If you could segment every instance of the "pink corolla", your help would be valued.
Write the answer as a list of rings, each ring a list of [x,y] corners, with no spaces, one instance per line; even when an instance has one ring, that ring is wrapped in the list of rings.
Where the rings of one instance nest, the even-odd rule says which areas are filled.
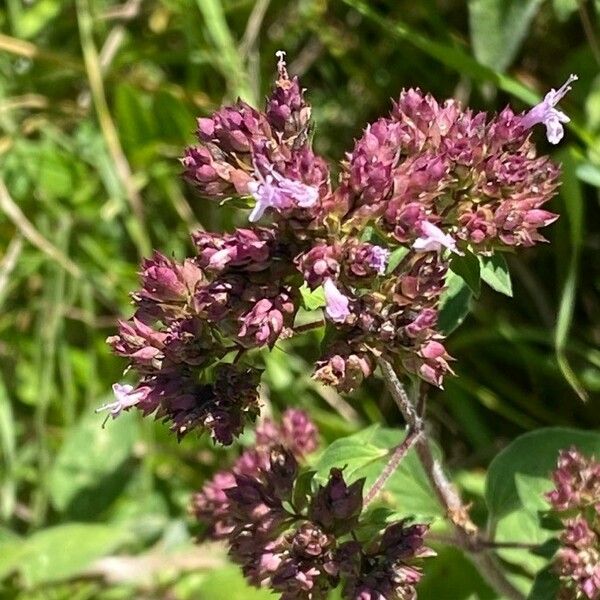
[[[388,249],[375,245],[371,247],[371,252],[367,260],[368,265],[376,271],[380,275],[384,275],[386,270],[388,260],[390,255],[390,251]]]
[[[123,384],[115,383],[112,387],[115,398],[114,402],[108,403],[95,410],[98,412],[108,410],[113,419],[119,416],[122,411],[136,405],[146,397],[148,390],[143,388],[139,389],[134,389],[134,387],[128,384]]]
[[[412,248],[419,252],[427,252],[440,251],[445,248],[456,254],[461,255],[464,254],[458,250],[456,246],[456,240],[450,235],[445,233],[437,226],[427,221],[423,221],[420,225],[421,232],[421,236],[414,241]]]
[[[272,169],[269,174],[259,180],[251,180],[248,184],[248,189],[257,202],[249,216],[249,221],[254,222],[260,219],[268,208],[279,210],[289,209],[294,207],[307,208],[313,207],[319,197],[318,188],[284,177]]]
[[[341,293],[331,278],[327,278],[324,283],[323,286],[325,296],[326,306],[325,311],[328,317],[333,321],[339,323],[343,323],[350,314],[349,305],[349,298]]]
[[[521,125],[526,128],[529,128],[536,124],[541,123],[545,124],[547,138],[550,143],[554,144],[558,144],[564,135],[563,123],[568,123],[570,120],[566,114],[555,108],[559,101],[572,89],[570,84],[578,79],[577,75],[571,74],[565,83],[558,90],[552,89],[545,95],[544,99],[525,114],[521,120]]]

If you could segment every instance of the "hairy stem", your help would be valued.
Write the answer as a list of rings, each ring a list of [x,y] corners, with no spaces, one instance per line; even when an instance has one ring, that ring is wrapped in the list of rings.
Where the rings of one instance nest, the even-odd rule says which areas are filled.
[[[423,432],[409,429],[405,438],[393,451],[387,464],[364,498],[363,507],[365,507],[376,498],[379,493],[396,470],[403,459],[416,442]]]
[[[379,363],[386,385],[404,418],[410,431],[417,431],[421,433],[413,443],[420,461],[441,504],[445,508],[447,516],[454,526],[457,545],[470,554],[472,560],[488,583],[501,595],[512,600],[524,600],[525,596],[511,584],[504,574],[495,557],[488,552],[482,550],[477,528],[470,519],[467,508],[456,489],[447,477],[440,462],[433,454],[424,426],[423,420],[407,393],[405,388],[398,378],[392,366],[388,361],[380,359]]]

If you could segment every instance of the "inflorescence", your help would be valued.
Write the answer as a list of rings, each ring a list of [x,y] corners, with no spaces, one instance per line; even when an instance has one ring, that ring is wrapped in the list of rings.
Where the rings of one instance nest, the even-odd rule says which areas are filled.
[[[392,364],[399,375],[412,375],[438,387],[452,368],[437,318],[450,262],[468,254],[483,256],[544,241],[540,230],[558,217],[543,207],[557,190],[559,169],[547,156],[538,156],[529,135],[531,126],[544,124],[551,144],[560,141],[568,117],[556,108],[575,76],[529,111],[517,115],[508,107],[494,117],[464,109],[454,99],[441,103],[418,89],[403,90],[388,116],[369,124],[341,165],[341,172],[334,182],[328,162],[313,151],[311,111],[297,78],[288,76],[283,53],[279,53],[278,78],[262,112],[241,101],[198,119],[198,144],[187,149],[182,160],[185,176],[203,196],[223,204],[233,199],[249,208],[248,225],[226,233],[198,231],[193,234],[194,256],[179,261],[157,252],[141,264],[141,289],[132,294],[135,312],[108,341],[116,354],[127,359],[138,378],[136,385],[114,384],[115,400],[101,408],[114,417],[133,407],[169,422],[179,438],[194,429],[208,432],[216,442],[229,446],[260,413],[259,387],[261,376],[257,352],[312,326],[325,326],[327,342],[314,367],[314,378],[341,391],[353,391],[373,370],[379,358]],[[303,411],[288,409],[279,423],[265,418],[256,428],[256,442],[227,470],[219,471],[194,498],[194,511],[209,538],[226,541],[231,559],[239,565],[250,583],[277,591],[283,600],[319,600],[340,585],[344,600],[413,600],[421,574],[417,560],[434,554],[423,542],[428,525],[383,521],[375,534],[373,512],[365,511],[362,480],[346,483],[343,470],[334,468],[320,481],[306,466],[306,459],[318,446],[317,428]],[[600,576],[598,565],[599,465],[573,452],[562,453],[550,500],[558,511],[577,509],[575,518],[566,521],[558,562],[568,598],[598,599]],[[300,310],[319,311],[313,323],[298,325]]]
[[[363,514],[363,478],[348,485],[341,470],[332,469],[326,482],[319,484],[313,480],[314,473],[302,468],[306,456],[317,448],[317,430],[306,414],[299,410],[287,409],[280,425],[267,418],[257,429],[256,445],[243,453],[229,470],[218,472],[195,497],[193,507],[196,516],[205,526],[205,537],[227,541],[231,560],[239,565],[249,582],[258,587],[268,587],[279,594],[282,600],[319,600],[327,597],[330,590],[341,584],[343,600],[411,600],[416,597],[415,587],[421,578],[419,559],[434,555],[422,540],[429,526],[401,521],[385,526],[374,536],[365,535],[362,526],[367,525],[372,531],[372,521]]]
[[[180,262],[157,252],[141,265],[142,288],[133,294],[136,311],[108,341],[115,353],[126,358],[139,377],[137,386],[116,385],[114,402],[105,407],[114,416],[134,406],[169,422],[180,437],[195,428],[209,432],[216,441],[228,445],[259,412],[257,387],[261,376],[252,351],[293,335],[298,313],[312,292],[322,293],[328,344],[315,364],[314,378],[348,392],[371,374],[379,357],[391,362],[400,374],[411,374],[440,387],[452,363],[436,321],[450,258],[467,253],[482,255],[544,241],[539,229],[558,218],[543,207],[557,189],[559,169],[547,156],[537,156],[528,128],[537,123],[546,124],[551,142],[559,141],[566,116],[555,108],[572,79],[528,112],[516,115],[509,107],[492,117],[465,109],[452,99],[441,104],[417,88],[402,91],[389,116],[369,124],[343,163],[338,182],[333,182],[327,162],[311,149],[311,111],[297,78],[290,78],[281,53],[276,84],[262,112],[241,101],[198,119],[198,144],[187,149],[182,160],[185,176],[204,197],[220,202],[235,198],[248,203],[250,225],[225,233],[198,231],[192,237],[196,254]]]
[[[583,455],[574,447],[560,452],[556,469],[552,475],[555,487],[547,496],[554,510],[560,517],[564,528],[559,538],[561,545],[556,555],[556,569],[561,580],[560,600],[600,600],[600,462]]]

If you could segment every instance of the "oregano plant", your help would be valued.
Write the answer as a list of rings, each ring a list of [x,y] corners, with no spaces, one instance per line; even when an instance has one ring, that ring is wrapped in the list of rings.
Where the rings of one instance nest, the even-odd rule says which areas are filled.
[[[559,217],[545,208],[560,184],[560,166],[535,150],[532,127],[543,123],[550,143],[559,143],[568,117],[556,107],[577,77],[573,76],[530,110],[519,114],[508,107],[495,116],[467,109],[452,99],[441,103],[418,89],[403,90],[387,115],[368,125],[340,165],[334,167],[313,151],[311,110],[297,78],[289,76],[283,53],[279,53],[277,81],[263,111],[239,101],[197,121],[198,144],[187,149],[182,160],[184,175],[207,201],[219,202],[220,210],[243,211],[248,223],[229,232],[196,231],[192,236],[194,255],[183,259],[156,252],[141,264],[141,288],[132,294],[135,312],[108,341],[115,353],[127,359],[133,382],[114,384],[115,401],[101,408],[114,417],[133,408],[166,422],[180,439],[194,431],[211,436],[215,444],[230,445],[245,431],[254,430],[254,441],[232,464],[222,465],[191,501],[194,516],[203,525],[202,537],[222,541],[250,584],[270,589],[285,600],[326,598],[331,592],[350,600],[408,600],[417,597],[420,582],[439,544],[453,545],[468,554],[487,583],[503,598],[548,597],[599,599],[600,595],[600,468],[593,457],[600,456],[600,436],[567,430],[549,430],[528,447],[527,435],[514,443],[524,447],[509,461],[510,446],[491,464],[487,482],[488,527],[477,526],[431,435],[426,407],[427,390],[454,376],[444,337],[460,324],[483,282],[509,295],[512,291],[503,252],[518,252],[545,240],[541,230]],[[262,416],[261,378],[267,350],[280,341],[316,329],[323,330],[322,341],[312,377],[347,394],[373,376],[382,378],[406,424],[404,432],[376,426],[324,447],[311,416],[294,405],[294,389],[289,389],[289,407],[279,420]],[[527,587],[515,566],[522,552],[535,554],[541,560],[535,585]],[[535,540],[510,535],[516,518],[536,531]],[[396,504],[385,493],[393,486]]]

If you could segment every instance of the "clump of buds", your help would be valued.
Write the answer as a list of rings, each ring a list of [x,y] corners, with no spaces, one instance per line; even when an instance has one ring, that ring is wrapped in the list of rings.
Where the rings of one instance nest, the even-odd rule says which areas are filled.
[[[561,546],[556,555],[555,564],[561,583],[560,600],[577,600],[581,599],[596,600],[600,599],[600,462],[582,455],[575,447],[560,452],[556,469],[552,475],[556,487],[547,496],[553,508],[561,518],[564,528],[560,536]]]
[[[229,233],[198,232],[192,235],[196,254],[180,262],[157,252],[141,266],[142,289],[132,295],[136,313],[108,340],[115,353],[127,359],[139,378],[137,386],[117,386],[115,402],[105,406],[114,417],[133,406],[171,422],[179,436],[195,428],[209,432],[217,442],[229,444],[258,413],[256,387],[259,377],[252,350],[269,347],[293,334],[299,308],[315,309],[306,294],[323,294],[327,345],[315,364],[315,379],[349,392],[370,376],[379,357],[393,364],[399,374],[413,374],[439,387],[452,367],[436,322],[450,259],[469,253],[484,255],[544,241],[540,230],[558,217],[542,208],[556,192],[559,169],[548,157],[537,155],[528,130],[537,123],[544,123],[553,142],[560,140],[567,117],[554,107],[569,89],[568,83],[527,113],[515,114],[509,107],[494,117],[464,109],[454,99],[441,103],[418,89],[403,90],[388,116],[368,125],[343,163],[339,181],[332,182],[327,162],[311,149],[311,111],[298,80],[290,77],[280,52],[277,82],[262,112],[240,101],[198,121],[198,144],[187,149],[182,162],[186,179],[205,197],[221,202],[234,197],[250,203],[249,222],[264,221]]]
[[[218,472],[194,498],[193,509],[196,516],[204,525],[206,537],[227,541],[230,559],[240,565],[249,583],[258,587],[269,587],[284,600],[315,600],[327,598],[330,590],[341,584],[343,599],[350,600],[376,598],[383,600],[405,600],[415,597],[415,587],[422,575],[417,560],[434,554],[423,543],[428,526],[420,524],[410,525],[404,521],[387,526],[373,538],[363,539],[362,524],[364,478],[347,485],[342,470],[333,468],[324,484],[315,484],[311,473],[301,469],[305,456],[317,448],[317,429],[302,411],[290,410],[284,413],[281,424],[267,418],[257,429],[257,446],[245,451],[229,471]]]

